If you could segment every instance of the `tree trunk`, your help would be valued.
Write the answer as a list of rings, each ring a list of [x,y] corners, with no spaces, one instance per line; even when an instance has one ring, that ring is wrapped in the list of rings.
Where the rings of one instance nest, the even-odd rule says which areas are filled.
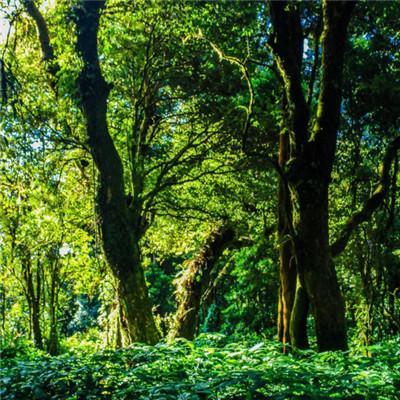
[[[41,329],[40,324],[40,305],[41,283],[41,279],[40,275],[39,266],[37,271],[36,278],[36,291],[35,288],[35,284],[33,276],[32,266],[32,262],[30,257],[30,253],[28,250],[22,261],[23,265],[23,272],[25,284],[25,292],[29,308],[31,332],[32,332],[33,336],[34,345],[39,349],[43,349],[43,342]]]
[[[294,227],[296,231],[296,252],[300,282],[306,290],[314,311],[318,347],[320,351],[342,349],[347,349],[347,344],[344,303],[340,291],[329,247],[328,214],[328,188],[327,184],[315,182],[315,177],[311,177],[307,180],[293,188],[296,213],[294,220]]]
[[[159,335],[155,324],[142,268],[140,264],[140,255],[138,243],[139,238],[130,225],[129,212],[124,193],[124,179],[122,163],[108,130],[106,115],[109,86],[105,81],[102,75],[99,63],[97,47],[97,34],[99,26],[100,10],[104,5],[104,1],[94,1],[90,2],[81,2],[76,12],[77,39],[77,50],[82,55],[83,65],[78,82],[83,111],[86,122],[86,129],[90,148],[100,176],[100,180],[97,198],[97,211],[102,233],[104,252],[112,271],[119,283],[120,300],[123,307],[123,312],[127,322],[128,332],[130,340],[152,344],[158,341]]]
[[[175,317],[174,326],[171,333],[172,338],[183,337],[190,340],[193,339],[198,330],[199,324],[199,313],[201,305],[202,297],[206,288],[209,287],[210,281],[211,273],[216,263],[226,247],[234,240],[234,231],[228,224],[222,224],[213,231],[207,239],[199,253],[189,264],[187,269],[184,274],[177,283],[178,308]]]
[[[297,282],[293,307],[291,314],[290,325],[290,343],[295,347],[302,349],[306,349],[309,347],[307,331],[307,320],[309,307],[309,303],[308,296],[304,288],[301,283],[299,278],[297,278]]]
[[[4,335],[5,330],[6,318],[6,294],[5,287],[1,284],[0,283],[0,287],[1,307],[1,331]]]
[[[35,347],[39,349],[43,349],[43,343],[41,330],[40,323],[40,310],[38,304],[35,302],[33,302],[32,307],[32,314],[31,312],[32,323],[33,335]]]
[[[314,312],[318,347],[320,351],[342,349],[347,349],[344,306],[330,252],[328,218],[328,191],[332,168],[335,156],[337,135],[339,124],[343,65],[347,26],[354,6],[354,1],[332,1],[324,0],[322,5],[323,21],[321,73],[318,107],[316,114],[314,128],[310,129],[309,108],[304,96],[302,77],[302,64],[304,39],[299,8],[296,3],[283,1],[271,1],[271,14],[274,32],[269,43],[272,49],[284,85],[289,112],[288,124],[290,131],[290,159],[287,163],[284,173],[290,189],[293,217],[293,237],[297,268],[300,284],[305,290]],[[292,321],[303,321],[296,309]],[[296,304],[304,304],[300,301],[301,289],[297,293]]]
[[[49,339],[48,343],[47,350],[50,355],[58,355],[58,345],[57,314],[58,301],[59,279],[59,261],[57,256],[53,257],[49,257],[52,263],[51,267],[50,286],[49,305],[50,317],[50,326]],[[58,253],[58,246],[57,248],[56,248]]]
[[[279,178],[278,205],[278,225],[279,247],[279,269],[280,283],[278,307],[278,339],[283,343],[285,352],[285,345],[291,343],[290,326],[291,317],[296,291],[296,277],[297,275],[293,249],[293,244],[290,230],[291,218],[291,205],[286,183],[281,176]],[[280,135],[279,150],[279,165],[283,170],[289,157],[289,140],[288,133],[285,129]]]

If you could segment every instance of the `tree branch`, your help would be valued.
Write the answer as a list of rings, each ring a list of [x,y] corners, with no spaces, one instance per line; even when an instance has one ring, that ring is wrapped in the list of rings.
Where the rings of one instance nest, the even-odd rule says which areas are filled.
[[[46,67],[48,73],[52,76],[53,80],[50,84],[55,91],[57,79],[57,73],[60,69],[58,64],[54,53],[54,49],[51,43],[47,24],[43,16],[33,0],[23,0],[23,4],[27,12],[35,22],[37,28],[43,57]]]
[[[337,135],[340,119],[340,110],[343,74],[343,68],[347,29],[353,9],[355,5],[355,1],[334,1],[324,0],[322,5],[323,13],[322,50],[320,89],[315,124],[313,128],[309,145],[312,154],[317,158],[321,168],[328,180],[330,176],[334,159],[336,148]]]
[[[308,128],[309,116],[309,111],[302,86],[302,80],[301,75],[303,55],[303,35],[299,10],[297,4],[287,1],[279,1],[270,1],[271,18],[274,31],[269,40],[268,45],[271,49],[275,59],[279,73],[283,81],[285,93],[292,123],[290,129],[291,138],[294,145],[291,156],[301,153],[307,142],[309,134]]]
[[[319,63],[319,46],[320,38],[322,31],[322,16],[320,15],[317,22],[314,33],[314,61],[312,67],[309,83],[307,97],[307,104],[310,109],[314,91],[314,87]]]
[[[396,157],[397,152],[400,148],[400,135],[391,142],[387,148],[384,158],[380,167],[380,179],[376,189],[369,199],[365,203],[361,210],[357,212],[347,221],[338,238],[330,247],[332,256],[335,257],[341,254],[344,250],[354,230],[361,224],[369,220],[374,212],[376,210],[381,206],[388,192],[390,184],[390,171],[392,163]]]

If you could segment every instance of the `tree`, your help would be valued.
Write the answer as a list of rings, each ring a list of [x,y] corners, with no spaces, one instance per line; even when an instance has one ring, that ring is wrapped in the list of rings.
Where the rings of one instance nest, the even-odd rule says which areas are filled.
[[[158,336],[153,319],[142,268],[140,242],[156,212],[160,195],[170,187],[197,180],[207,174],[223,174],[231,169],[225,162],[210,164],[210,170],[200,168],[211,146],[220,147],[223,137],[218,137],[218,124],[199,124],[201,117],[187,117],[196,112],[190,104],[184,105],[178,87],[172,93],[176,71],[168,65],[168,54],[174,51],[172,40],[167,43],[162,35],[170,35],[164,26],[155,21],[152,12],[160,13],[169,18],[173,18],[173,10],[166,13],[155,6],[154,11],[146,9],[142,14],[139,8],[134,10],[139,19],[144,18],[146,22],[144,28],[147,34],[137,60],[139,67],[132,71],[127,67],[121,74],[126,80],[130,73],[139,74],[140,79],[133,81],[132,92],[125,90],[130,85],[119,85],[118,69],[114,75],[115,87],[122,92],[115,107],[123,107],[125,100],[132,102],[133,124],[128,127],[126,146],[120,150],[118,132],[110,132],[107,116],[109,93],[111,86],[106,82],[100,67],[97,43],[100,15],[105,6],[104,2],[81,2],[72,12],[77,31],[77,42],[76,49],[84,64],[78,77],[79,100],[84,115],[89,148],[99,172],[99,184],[97,200],[97,211],[101,228],[104,251],[109,264],[119,283],[119,290],[128,332],[131,339],[154,343]],[[54,66],[47,69],[51,76],[51,84],[56,91],[60,68],[57,62],[44,18],[33,2],[25,2],[26,9],[36,23],[45,64]],[[182,116],[176,121],[171,120],[177,108],[182,108]],[[189,135],[181,139],[182,129],[180,125],[192,130]],[[141,35],[141,24],[137,30],[128,31],[128,35]],[[121,125],[125,125],[125,114],[121,111],[116,118],[122,118]],[[130,194],[125,194],[127,188],[131,190]],[[125,39],[122,35],[122,46]]]
[[[347,35],[347,28],[354,5],[354,2],[333,2],[325,1],[322,6],[323,20],[321,74],[319,85],[318,105],[314,120],[310,119],[310,102],[305,99],[302,87],[303,38],[299,8],[294,5],[281,2],[271,2],[271,12],[274,31],[270,43],[284,87],[288,109],[289,131],[289,159],[286,164],[282,175],[291,197],[290,203],[286,208],[286,218],[290,221],[298,277],[296,293],[290,320],[290,339],[293,344],[303,347],[307,345],[305,328],[306,302],[304,290],[312,306],[316,322],[317,342],[320,350],[341,349],[347,348],[344,308],[332,259],[342,251],[355,227],[367,220],[382,202],[387,192],[390,167],[400,144],[398,137],[390,144],[382,164],[380,185],[361,210],[354,214],[345,225],[341,234],[331,246],[329,242],[328,193],[335,156],[340,113],[341,95],[345,43]],[[293,275],[288,275],[288,268],[281,273],[293,284]]]
[[[346,349],[347,345],[344,306],[329,248],[328,205],[328,189],[334,159],[340,110],[343,61],[347,29],[354,2],[323,2],[322,60],[321,64],[322,72],[320,84],[319,103],[314,125],[310,130],[310,112],[302,88],[301,68],[303,53],[303,38],[299,10],[296,5],[283,2],[271,2],[271,12],[274,34],[270,43],[284,86],[289,112],[290,158],[286,165],[285,177],[290,192],[293,211],[293,233],[294,251],[298,276],[295,304],[299,304],[302,290],[306,290],[314,311],[318,346],[320,350]],[[295,305],[290,319],[294,322],[299,320],[297,313],[298,309]],[[294,336],[293,343],[304,343],[304,338]],[[292,333],[297,331],[293,326]]]

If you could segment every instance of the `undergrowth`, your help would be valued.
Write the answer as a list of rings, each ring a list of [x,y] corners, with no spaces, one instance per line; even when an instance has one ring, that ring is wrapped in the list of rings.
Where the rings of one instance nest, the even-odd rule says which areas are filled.
[[[155,346],[136,345],[118,350],[105,350],[93,353],[75,351],[56,357],[51,357],[43,353],[12,352],[8,349],[2,349],[0,365],[1,386],[0,395],[1,400],[28,399],[36,400],[45,399],[146,399],[169,400],[224,399],[228,400],[269,399],[273,400],[300,399],[338,399],[357,400],[368,399],[395,400],[400,398],[400,338],[381,343],[370,348],[371,358],[357,353],[328,352],[319,354],[313,351],[292,352],[287,355],[282,354],[278,343],[247,338],[234,342],[226,336],[211,334],[203,334],[193,342],[179,340],[171,345],[161,343]]]

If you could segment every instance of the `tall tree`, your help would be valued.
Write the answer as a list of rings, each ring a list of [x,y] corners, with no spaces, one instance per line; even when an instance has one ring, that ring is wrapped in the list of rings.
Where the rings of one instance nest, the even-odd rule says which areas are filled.
[[[342,74],[347,27],[355,2],[331,2],[327,1],[323,2],[322,71],[320,86],[319,103],[314,125],[310,128],[310,112],[302,87],[303,36],[299,6],[293,3],[271,1],[271,13],[274,30],[270,43],[284,86],[289,111],[290,131],[289,160],[286,165],[285,178],[290,193],[293,212],[293,239],[298,278],[295,304],[303,287],[313,307],[315,317],[318,348],[322,350],[345,349],[347,345],[344,306],[329,248],[328,203],[328,191],[331,173],[334,160],[340,112]],[[291,320],[294,324],[299,320],[294,307]],[[303,338],[294,336],[293,341],[303,343]],[[299,330],[292,329],[293,334]]]
[[[99,173],[99,184],[96,202],[99,224],[101,228],[104,251],[109,264],[119,283],[119,289],[127,330],[131,339],[155,343],[157,337],[141,263],[141,240],[162,204],[168,196],[160,197],[173,186],[182,185],[198,180],[207,175],[223,174],[232,170],[226,160],[208,156],[210,148],[220,148],[227,137],[219,134],[221,124],[204,120],[198,115],[196,101],[188,100],[177,82],[177,73],[185,70],[187,51],[183,51],[183,57],[177,54],[174,40],[166,40],[171,34],[166,22],[162,24],[154,17],[153,12],[166,18],[174,18],[174,4],[165,10],[155,4],[148,8],[143,5],[131,8],[127,18],[127,26],[118,22],[118,28],[127,34],[111,38],[117,41],[127,55],[133,42],[138,54],[133,64],[128,57],[121,59],[120,68],[107,69],[107,62],[104,68],[109,73],[116,95],[109,97],[111,85],[106,82],[99,62],[98,37],[100,15],[105,8],[104,2],[79,2],[71,11],[76,28],[77,37],[76,50],[82,61],[78,82],[78,99],[69,89],[67,96],[78,101],[84,114],[87,143]],[[33,2],[25,2],[26,9],[36,23],[46,68],[51,75],[51,85],[56,92],[60,68],[52,46],[45,20]],[[115,51],[110,54],[110,65],[119,55]],[[112,120],[118,124],[107,123],[107,111]],[[176,57],[175,65],[170,63],[170,56]],[[106,28],[111,29],[111,21],[106,20]],[[121,146],[121,136],[127,138]],[[104,48],[105,55],[110,48]]]
[[[88,140],[92,155],[99,171],[100,181],[97,200],[97,204],[102,233],[105,255],[119,283],[119,289],[129,334],[131,340],[149,343],[155,343],[159,337],[155,324],[152,313],[143,271],[140,262],[140,251],[129,225],[129,211],[125,195],[124,180],[122,162],[108,130],[107,117],[107,100],[110,88],[104,79],[100,67],[97,46],[97,35],[99,27],[100,13],[105,4],[104,0],[103,1],[81,2],[76,10],[77,49],[82,58],[83,65],[78,82],[83,112],[85,117]]]
[[[78,3],[74,11],[77,34],[76,48],[82,60],[83,65],[78,78],[79,97],[81,101],[89,147],[99,172],[100,179],[97,198],[97,210],[101,227],[104,251],[108,262],[119,283],[119,292],[122,303],[127,328],[130,340],[151,343],[157,342],[159,335],[155,325],[143,272],[140,262],[140,252],[129,223],[130,219],[125,193],[122,162],[114,143],[109,133],[107,119],[107,101],[110,88],[102,74],[99,61],[97,38],[101,11],[105,5],[105,1],[97,1],[85,2]],[[44,61],[54,68],[47,68],[51,75],[51,80],[57,79],[57,63],[45,20],[34,2],[26,1],[25,6],[28,13],[35,20],[39,35]]]

